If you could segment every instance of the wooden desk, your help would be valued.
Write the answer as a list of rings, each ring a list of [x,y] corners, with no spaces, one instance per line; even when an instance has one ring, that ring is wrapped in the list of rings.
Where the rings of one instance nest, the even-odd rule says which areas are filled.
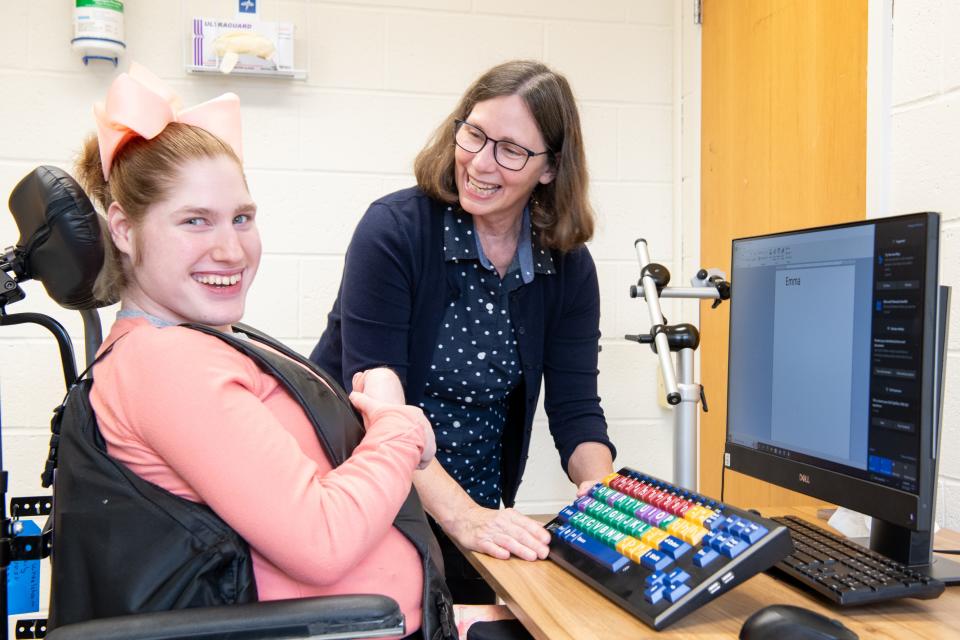
[[[840,620],[859,635],[862,640],[913,638],[935,639],[960,638],[960,587],[949,588],[936,600],[919,600],[907,599],[849,609],[835,608],[825,601],[762,573],[660,632],[654,631],[549,560],[532,562],[515,559],[505,561],[474,553],[467,553],[469,559],[528,630],[539,640],[631,640],[635,638],[736,638],[745,619],[759,609],[774,603],[792,604],[811,609]],[[764,515],[797,514],[825,527],[825,521],[817,520],[815,508],[766,510]],[[960,548],[960,532],[942,531],[937,534],[937,544],[947,548]]]

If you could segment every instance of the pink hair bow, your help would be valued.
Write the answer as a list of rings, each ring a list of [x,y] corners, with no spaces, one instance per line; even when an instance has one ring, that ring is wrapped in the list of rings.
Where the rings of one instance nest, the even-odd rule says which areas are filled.
[[[129,72],[120,74],[112,83],[108,91],[105,103],[96,103],[94,109],[104,180],[108,180],[113,161],[120,148],[133,137],[154,138],[171,122],[178,122],[202,128],[230,145],[238,156],[242,159],[239,99],[235,93],[228,93],[190,108],[181,110],[180,100],[161,80],[141,65],[132,62]]]

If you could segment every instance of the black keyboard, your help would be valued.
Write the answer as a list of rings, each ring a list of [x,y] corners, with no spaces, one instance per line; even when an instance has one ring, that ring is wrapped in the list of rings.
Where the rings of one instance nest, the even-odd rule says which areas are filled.
[[[945,588],[944,583],[914,570],[865,547],[796,517],[786,516],[771,518],[789,529],[796,550],[774,566],[774,571],[788,576],[803,587],[841,606],[851,606],[901,598],[933,599],[939,597]]]
[[[594,486],[590,493],[564,508],[546,527],[552,537],[549,558],[654,629],[665,627],[716,598],[757,573],[768,569],[792,549],[788,531],[782,525],[626,467]]]

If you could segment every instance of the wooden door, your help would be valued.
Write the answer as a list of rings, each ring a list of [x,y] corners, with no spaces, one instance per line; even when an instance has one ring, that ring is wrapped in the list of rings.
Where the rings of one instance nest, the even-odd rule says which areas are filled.
[[[701,265],[729,270],[732,238],[865,218],[866,195],[867,0],[702,0]],[[712,310],[705,302],[701,307],[701,380],[708,396],[710,412],[701,415],[700,489],[707,495],[721,495],[722,456],[726,423],[726,377],[729,305]],[[816,501],[727,470],[724,480],[724,499],[736,505],[810,504]]]

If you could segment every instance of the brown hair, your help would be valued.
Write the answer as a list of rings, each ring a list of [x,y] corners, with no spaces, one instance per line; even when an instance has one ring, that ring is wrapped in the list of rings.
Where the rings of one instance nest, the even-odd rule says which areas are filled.
[[[242,171],[242,164],[232,148],[222,140],[201,128],[179,123],[170,123],[157,136],[149,140],[137,136],[125,143],[115,156],[111,168],[109,181],[104,180],[98,141],[95,134],[86,139],[75,163],[77,179],[104,216],[112,202],[117,202],[135,227],[141,224],[149,206],[167,197],[181,167],[190,160],[226,156],[234,160]],[[94,287],[94,294],[98,300],[108,302],[117,301],[128,283],[120,252],[113,243],[107,225],[101,226],[106,252],[105,261]]]
[[[469,87],[449,117],[437,128],[424,148],[416,157],[414,170],[418,185],[431,197],[451,204],[459,201],[455,175],[455,119],[466,119],[477,103],[501,96],[518,95],[524,100],[539,128],[548,148],[553,152],[548,157],[555,171],[555,179],[547,184],[538,184],[533,192],[530,205],[532,222],[544,246],[564,251],[575,248],[591,238],[594,230],[594,213],[588,199],[588,174],[578,111],[570,86],[564,77],[538,61],[516,60],[501,64],[487,71]]]

